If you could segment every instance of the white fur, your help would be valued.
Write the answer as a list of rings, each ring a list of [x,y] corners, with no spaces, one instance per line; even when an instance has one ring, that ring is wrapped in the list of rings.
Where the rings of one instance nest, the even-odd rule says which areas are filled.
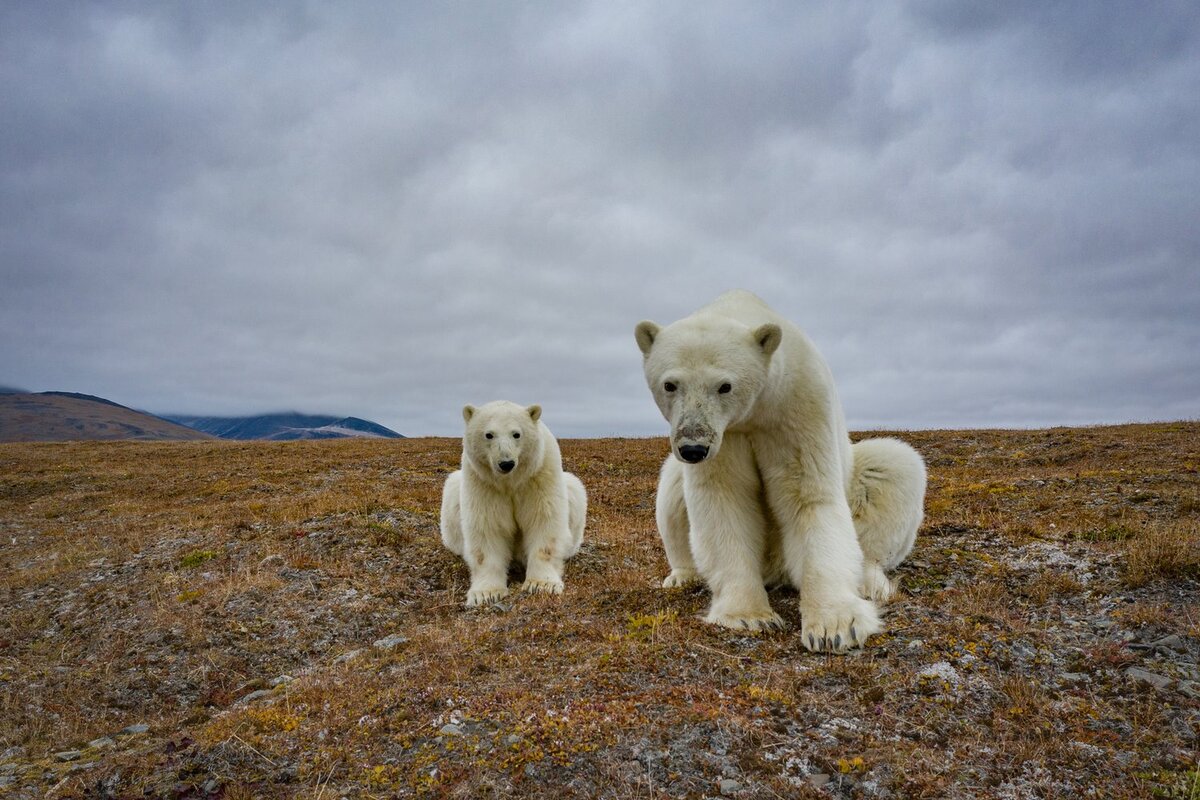
[[[575,475],[563,471],[559,446],[554,436],[540,419],[540,405],[526,407],[498,400],[480,407],[464,406],[463,414],[466,425],[463,443],[462,468],[448,476],[444,487],[441,514],[441,535],[444,546],[465,559],[472,577],[466,600],[466,606],[487,605],[506,596],[508,567],[514,559],[526,566],[526,578],[521,590],[559,594],[563,591],[562,573],[565,560],[579,551],[585,525],[587,499],[583,485]],[[502,472],[501,464],[512,463],[509,473]]]
[[[657,500],[657,521],[672,571],[662,584],[671,588],[702,578],[713,593],[707,621],[730,627],[756,630],[782,627],[782,621],[771,609],[764,586],[786,581],[800,590],[803,644],[810,649],[839,651],[862,643],[882,627],[873,599],[886,600],[892,589],[884,571],[893,568],[910,552],[922,515],[926,471],[920,457],[910,446],[893,439],[867,440],[852,447],[829,369],[808,338],[753,294],[739,290],[726,293],[692,315],[665,328],[643,321],[635,329],[648,384],[671,429],[672,456],[662,465]]]

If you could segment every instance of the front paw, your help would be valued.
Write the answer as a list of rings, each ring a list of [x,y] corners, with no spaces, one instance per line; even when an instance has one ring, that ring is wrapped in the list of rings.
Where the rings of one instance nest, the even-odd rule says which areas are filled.
[[[564,583],[559,579],[531,579],[526,580],[521,586],[521,590],[530,594],[541,593],[559,595],[563,593],[564,589]]]
[[[673,569],[669,575],[662,582],[662,588],[668,589],[679,588],[683,588],[701,581],[702,579],[698,572],[688,569]]]
[[[467,592],[466,608],[491,605],[500,601],[509,594],[508,586],[482,586],[480,587],[473,587]]]
[[[880,631],[883,627],[873,602],[855,596],[839,603],[801,604],[802,626],[801,633],[802,643],[808,650],[841,653],[851,648],[862,646],[870,636]]]
[[[784,630],[786,625],[781,617],[770,609],[770,608],[759,610],[740,610],[728,612],[719,612],[711,611],[705,618],[706,622],[739,631],[760,632],[776,632]]]

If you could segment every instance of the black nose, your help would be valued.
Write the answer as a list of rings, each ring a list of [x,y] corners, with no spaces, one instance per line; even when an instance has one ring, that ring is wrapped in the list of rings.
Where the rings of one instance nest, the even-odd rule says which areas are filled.
[[[506,460],[498,463],[498,467],[503,473],[507,473],[511,471],[515,466],[515,462],[511,460]]]
[[[679,453],[683,460],[689,463],[698,463],[702,461],[707,457],[709,450],[708,446],[696,445],[684,445],[679,448]]]

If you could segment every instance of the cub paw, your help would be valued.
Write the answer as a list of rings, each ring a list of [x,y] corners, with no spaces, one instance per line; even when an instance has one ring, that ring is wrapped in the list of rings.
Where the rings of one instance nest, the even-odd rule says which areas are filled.
[[[466,608],[491,605],[498,602],[508,595],[510,590],[505,586],[498,587],[486,587],[472,588],[467,592]]]
[[[673,569],[669,575],[663,580],[661,586],[666,589],[683,588],[702,581],[700,574],[694,570],[682,569]]]
[[[764,611],[753,611],[718,613],[710,612],[705,618],[706,622],[739,631],[758,632],[777,632],[785,629],[786,625],[782,618],[768,608]]]
[[[564,583],[560,580],[546,580],[528,579],[521,585],[521,590],[530,594],[542,593],[558,595],[563,593],[564,589]]]
[[[802,621],[801,637],[803,645],[810,651],[840,653],[855,647],[861,647],[869,637],[882,629],[877,610],[871,601],[856,596],[839,604],[827,603],[819,605],[806,605],[802,603],[801,609]]]

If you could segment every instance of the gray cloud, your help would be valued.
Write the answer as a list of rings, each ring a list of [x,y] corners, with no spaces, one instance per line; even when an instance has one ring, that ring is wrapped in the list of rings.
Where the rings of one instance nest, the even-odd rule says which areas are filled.
[[[905,427],[1082,423],[1197,416],[1200,394],[1200,199],[1200,26],[1191,4],[1073,6],[1069,4],[720,4],[575,4],[82,6],[14,5],[0,9],[0,92],[8,121],[0,129],[0,381],[34,388],[85,391],[161,412],[250,413],[287,407],[367,416],[409,434],[457,434],[461,404],[499,398],[541,403],[559,435],[656,434],[664,429],[643,384],[631,327],[642,317],[671,322],[733,285],[754,289],[805,328],[831,361],[852,425]]]

